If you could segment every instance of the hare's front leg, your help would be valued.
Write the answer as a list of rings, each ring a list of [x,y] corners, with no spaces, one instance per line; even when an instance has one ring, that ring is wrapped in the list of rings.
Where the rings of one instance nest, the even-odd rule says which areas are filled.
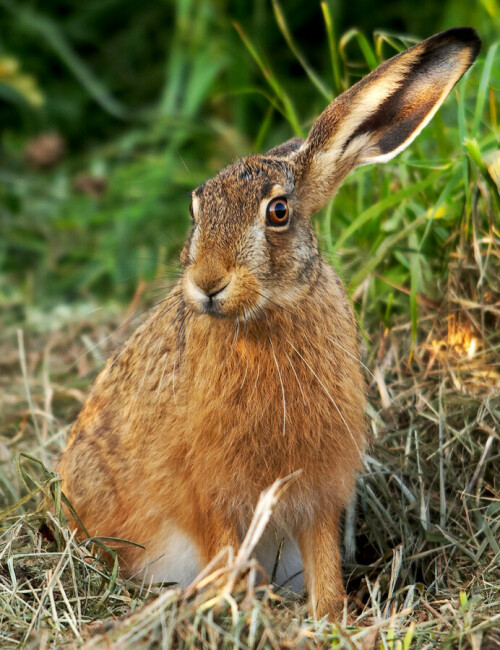
[[[330,513],[326,514],[322,513],[310,525],[299,532],[298,539],[303,561],[306,587],[313,616],[318,619],[326,615],[333,619],[339,616],[343,608],[346,595],[341,574],[341,561],[339,545],[339,513],[334,514]]]

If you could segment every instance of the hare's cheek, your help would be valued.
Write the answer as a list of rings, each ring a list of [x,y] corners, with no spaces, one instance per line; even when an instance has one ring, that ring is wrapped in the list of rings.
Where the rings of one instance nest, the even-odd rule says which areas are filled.
[[[235,264],[240,268],[241,274],[245,268],[250,269],[258,270],[258,272],[266,272],[269,260],[268,246],[265,229],[260,223],[253,223],[243,232],[241,238],[236,247],[235,258]]]

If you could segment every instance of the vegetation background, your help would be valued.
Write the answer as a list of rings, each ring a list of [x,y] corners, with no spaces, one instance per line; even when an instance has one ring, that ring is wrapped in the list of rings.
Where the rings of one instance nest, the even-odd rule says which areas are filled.
[[[498,0],[341,1],[267,0],[85,0],[0,0],[0,417],[0,594],[1,645],[137,643],[213,646],[231,642],[236,647],[327,643],[345,647],[431,647],[442,646],[499,647],[499,435],[499,175],[500,5]],[[132,587],[100,564],[83,561],[90,545],[78,545],[57,518],[46,515],[39,496],[60,497],[55,476],[19,452],[32,454],[50,469],[92,380],[109,352],[172,285],[177,255],[189,227],[189,190],[239,156],[266,149],[306,130],[330,100],[394,53],[429,35],[456,25],[475,26],[484,42],[480,59],[411,148],[388,165],[359,168],[315,221],[324,253],[342,273],[360,317],[371,398],[368,414],[376,442],[361,478],[357,514],[346,521],[346,548],[357,538],[358,552],[348,564],[356,624],[337,628],[302,621],[300,612],[285,616],[265,590],[254,598],[252,613],[239,607],[247,593],[235,577],[237,611],[206,606],[213,594],[192,599],[177,592],[152,607],[154,590]],[[91,628],[91,620],[112,621],[121,615],[128,617],[103,628]]]

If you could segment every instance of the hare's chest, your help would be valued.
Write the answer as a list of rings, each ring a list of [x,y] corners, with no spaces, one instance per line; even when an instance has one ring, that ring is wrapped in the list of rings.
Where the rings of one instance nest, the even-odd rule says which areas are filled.
[[[339,474],[339,464],[352,465],[351,432],[360,430],[351,415],[362,411],[362,396],[344,384],[341,362],[324,343],[320,348],[291,346],[278,338],[252,345],[244,339],[232,342],[224,355],[218,348],[208,346],[206,352],[191,360],[188,368],[189,386],[180,388],[177,394],[178,414],[184,433],[182,440],[188,447],[187,458],[194,472],[207,478],[206,488],[219,502],[243,509],[254,508],[261,492],[278,479],[300,471],[308,504],[315,501],[315,495],[330,489]],[[302,500],[295,497],[292,501],[293,507]],[[216,358],[217,373],[211,372]]]
[[[318,439],[329,426],[333,415],[337,413],[336,396],[343,389],[338,376],[338,360],[326,347],[299,349],[276,338],[252,343],[243,338],[219,342],[188,361],[183,369],[183,391],[186,420],[193,431],[202,430],[206,439],[209,435],[219,443],[219,438],[230,446],[244,442],[256,457],[263,449],[268,458],[276,448],[282,458],[290,450],[294,439],[314,428]]]

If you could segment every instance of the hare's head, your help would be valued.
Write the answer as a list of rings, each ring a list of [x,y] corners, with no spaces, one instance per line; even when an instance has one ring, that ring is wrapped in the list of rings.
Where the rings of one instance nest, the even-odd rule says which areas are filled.
[[[472,28],[455,28],[434,36],[387,61],[331,103],[314,123],[306,140],[295,138],[263,155],[252,155],[228,167],[193,191],[191,209],[194,226],[182,254],[185,299],[195,312],[238,318],[255,318],[277,305],[285,307],[295,304],[310,288],[319,272],[319,253],[310,217],[329,201],[345,176],[356,166],[389,160],[409,145],[431,118],[462,75],[474,61],[480,49],[480,40]]]

